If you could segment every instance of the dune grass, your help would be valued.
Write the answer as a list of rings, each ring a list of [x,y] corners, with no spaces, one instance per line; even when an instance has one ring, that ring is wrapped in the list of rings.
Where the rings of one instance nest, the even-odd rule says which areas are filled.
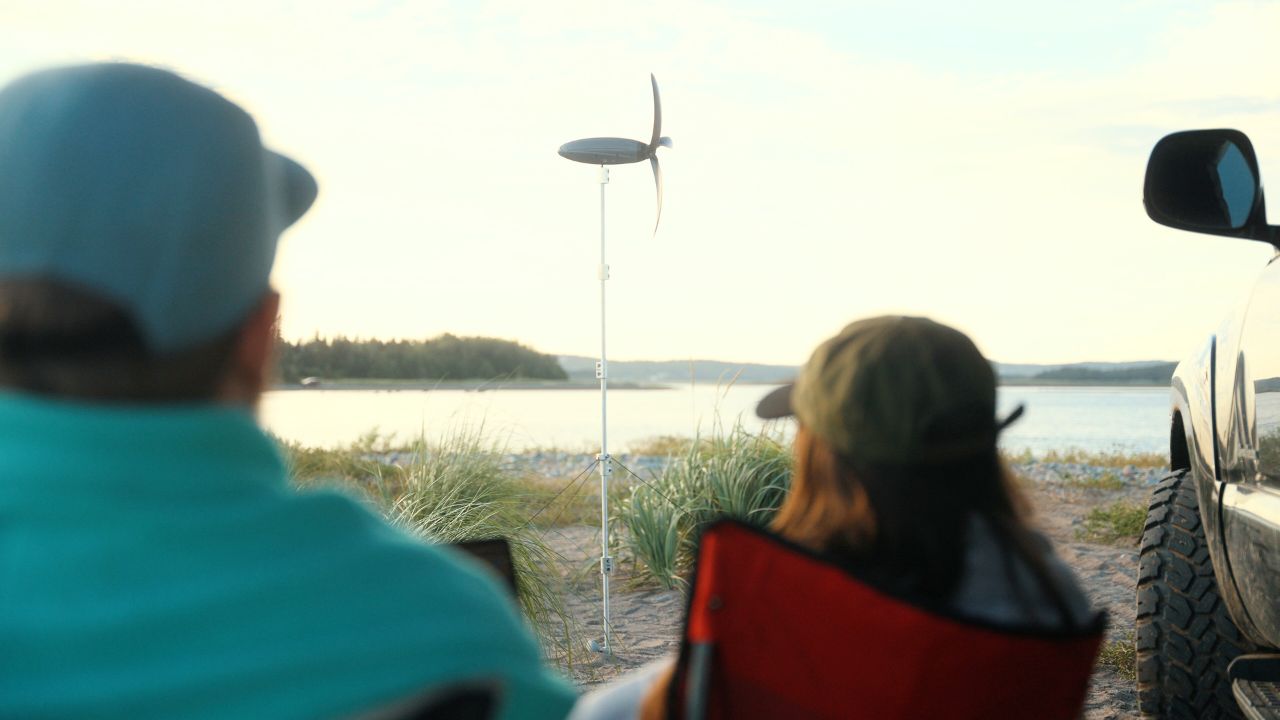
[[[1132,501],[1117,501],[1117,502],[1090,510],[1084,519],[1082,527],[1076,529],[1076,539],[1088,542],[1122,545],[1135,545],[1141,536],[1145,522],[1147,508],[1145,504]]]
[[[1055,463],[1085,465],[1114,468],[1133,466],[1137,468],[1167,468],[1169,463],[1166,453],[1154,453],[1115,451],[1088,451],[1076,448],[1070,449],[1052,450],[1038,455],[1029,450],[1004,454],[1006,461],[1012,464]]]
[[[625,529],[626,549],[651,580],[665,588],[681,586],[692,563],[697,537],[703,527],[719,517],[732,517],[764,526],[771,520],[789,488],[791,471],[790,447],[770,433],[750,433],[739,425],[729,430],[718,429],[709,437],[694,438],[653,480],[633,482],[629,495],[618,505],[617,519]]]
[[[526,475],[515,480],[522,486],[526,513],[530,513],[530,527],[542,529],[580,525],[595,525],[599,523],[600,501],[598,477],[593,470],[584,477],[573,479],[550,479]]]
[[[1126,637],[1106,643],[1100,650],[1098,658],[1098,664],[1112,669],[1123,677],[1131,681],[1136,681],[1137,677],[1135,636],[1133,632],[1129,632]]]

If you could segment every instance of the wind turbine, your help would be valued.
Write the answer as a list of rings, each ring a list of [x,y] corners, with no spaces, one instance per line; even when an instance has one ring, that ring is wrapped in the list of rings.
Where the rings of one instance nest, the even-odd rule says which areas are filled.
[[[661,135],[661,105],[656,79],[650,74],[653,93],[654,119],[651,139],[647,144],[638,140],[610,137],[580,139],[563,144],[558,152],[564,158],[578,162],[600,166],[600,264],[598,270],[600,285],[601,349],[600,359],[596,366],[596,377],[600,380],[601,400],[601,448],[597,460],[600,469],[601,491],[601,557],[603,632],[603,645],[598,645],[592,640],[592,649],[607,656],[611,655],[610,577],[613,569],[613,558],[609,555],[608,492],[612,469],[612,459],[608,452],[608,414],[607,410],[608,372],[606,345],[606,283],[609,277],[609,267],[606,263],[605,224],[605,190],[609,180],[608,165],[629,164],[649,160],[655,179],[657,207],[654,229],[656,233],[662,210],[663,190],[661,170],[656,154],[658,147],[672,147],[671,139]]]
[[[649,143],[630,139],[611,137],[588,138],[568,142],[561,146],[558,151],[561,156],[577,162],[602,166],[635,163],[649,159],[654,176],[657,196],[657,216],[655,220],[655,233],[661,216],[663,193],[662,175],[656,152],[659,147],[672,147],[672,139],[661,135],[661,102],[656,78],[651,74],[650,78],[653,93],[654,117],[652,136]],[[607,169],[601,168],[601,184],[608,183]]]

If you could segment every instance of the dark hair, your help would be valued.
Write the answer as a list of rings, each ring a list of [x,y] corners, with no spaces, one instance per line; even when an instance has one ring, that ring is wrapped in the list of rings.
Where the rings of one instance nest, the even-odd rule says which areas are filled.
[[[205,401],[214,398],[228,372],[239,328],[195,347],[164,355],[151,352],[133,319],[116,304],[92,292],[61,282],[45,279],[12,279],[0,281],[0,387],[49,396],[90,401],[155,403]]]
[[[964,574],[969,521],[975,514],[986,520],[1000,545],[1024,562],[1044,591],[1056,604],[1059,598],[1036,538],[1026,524],[1028,506],[994,447],[967,460],[938,465],[884,466],[859,464],[835,452],[827,443],[801,426],[795,442],[796,460],[791,492],[773,523],[774,530],[795,542],[842,559],[869,581],[895,594],[934,600],[949,599],[957,590]]]

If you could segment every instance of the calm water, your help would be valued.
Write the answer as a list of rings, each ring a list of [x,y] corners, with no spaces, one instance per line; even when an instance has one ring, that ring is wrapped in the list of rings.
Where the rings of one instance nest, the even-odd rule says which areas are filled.
[[[513,450],[555,446],[570,449],[586,449],[597,445],[600,428],[600,398],[597,390],[496,390],[480,392],[457,390],[407,391],[321,390],[269,391],[260,412],[265,427],[283,438],[314,446],[344,445],[373,430],[407,440],[423,434],[434,439],[461,427],[483,427],[486,435],[506,443]],[[1002,414],[1023,402],[1028,412],[1004,434],[1002,445],[1012,451],[1078,448],[1093,451],[1167,452],[1169,395],[1167,388],[1002,387],[999,399]],[[708,432],[716,422],[729,426],[739,419],[750,428],[761,427],[752,410],[757,400],[772,388],[765,386],[735,386],[725,389],[707,384],[656,390],[611,390],[609,396],[610,450],[623,451],[632,443],[661,435],[690,435]]]

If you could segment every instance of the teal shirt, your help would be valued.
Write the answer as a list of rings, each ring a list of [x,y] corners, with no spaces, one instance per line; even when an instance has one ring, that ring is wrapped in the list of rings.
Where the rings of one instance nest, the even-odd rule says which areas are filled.
[[[471,563],[396,530],[356,502],[335,493],[293,491],[276,448],[246,412],[226,407],[159,408],[91,406],[0,394],[0,717],[64,717],[313,718],[346,716],[392,704],[452,680],[493,679],[504,687],[502,718],[557,718],[566,715],[575,697],[569,685],[544,667],[536,644],[497,582]]]

